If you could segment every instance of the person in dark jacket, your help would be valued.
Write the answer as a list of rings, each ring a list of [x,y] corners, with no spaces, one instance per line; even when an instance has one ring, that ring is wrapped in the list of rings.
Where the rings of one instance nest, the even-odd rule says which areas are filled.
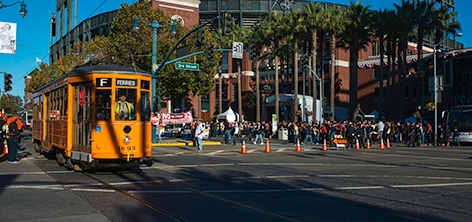
[[[19,140],[22,129],[22,123],[19,119],[17,114],[16,113],[9,117],[6,122],[3,126],[2,128],[5,133],[7,139],[8,153],[9,153],[8,157],[9,163],[14,164],[19,163],[18,158],[17,160],[17,155],[19,147]],[[17,129],[15,129],[15,130],[11,128],[12,124],[11,123],[16,121],[16,125]],[[13,133],[14,131],[18,133]]]

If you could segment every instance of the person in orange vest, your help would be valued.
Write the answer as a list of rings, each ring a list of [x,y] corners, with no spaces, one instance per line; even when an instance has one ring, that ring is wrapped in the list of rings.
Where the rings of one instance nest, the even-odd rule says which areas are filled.
[[[3,132],[5,132],[7,142],[8,150],[9,156],[8,154],[8,159],[9,163],[14,164],[19,163],[17,156],[19,145],[20,136],[22,131],[22,123],[19,119],[17,114],[16,113],[12,115],[12,116],[8,118],[6,122],[3,126]]]
[[[127,101],[126,100],[126,96],[125,94],[121,94],[115,106],[115,111],[117,119],[124,120],[131,120],[135,117],[133,117],[134,113],[134,108],[133,104]]]

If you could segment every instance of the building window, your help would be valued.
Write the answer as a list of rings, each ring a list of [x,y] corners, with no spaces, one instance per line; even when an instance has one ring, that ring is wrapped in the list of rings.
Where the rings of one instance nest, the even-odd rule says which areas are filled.
[[[379,56],[379,42],[376,40],[375,39],[372,43],[372,56]]]
[[[381,80],[380,72],[381,68],[380,65],[379,67],[375,67],[374,70],[374,81],[378,81],[377,82]],[[385,79],[386,71],[386,67],[384,67],[386,66],[382,67],[384,71],[383,74],[384,75],[382,79],[385,81],[386,77]]]

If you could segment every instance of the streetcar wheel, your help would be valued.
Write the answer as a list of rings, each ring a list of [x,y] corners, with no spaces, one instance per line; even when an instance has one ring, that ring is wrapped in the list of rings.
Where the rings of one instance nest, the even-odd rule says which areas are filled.
[[[35,152],[38,152],[39,154],[40,149],[38,144],[37,143],[33,143]]]
[[[58,149],[57,149],[56,153],[56,157],[59,164],[61,165],[65,165],[65,163],[66,161],[62,151]]]
[[[75,164],[73,165],[74,171],[78,172],[82,172],[84,170],[77,164]]]
[[[65,167],[70,170],[74,169],[75,170],[74,164],[72,162],[71,158],[67,158],[65,162]]]

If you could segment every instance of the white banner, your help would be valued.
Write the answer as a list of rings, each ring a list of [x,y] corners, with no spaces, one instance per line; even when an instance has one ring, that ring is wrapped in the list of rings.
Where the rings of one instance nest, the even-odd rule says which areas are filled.
[[[17,53],[16,52],[16,32],[17,28],[16,23],[0,22],[0,53],[13,54]]]

